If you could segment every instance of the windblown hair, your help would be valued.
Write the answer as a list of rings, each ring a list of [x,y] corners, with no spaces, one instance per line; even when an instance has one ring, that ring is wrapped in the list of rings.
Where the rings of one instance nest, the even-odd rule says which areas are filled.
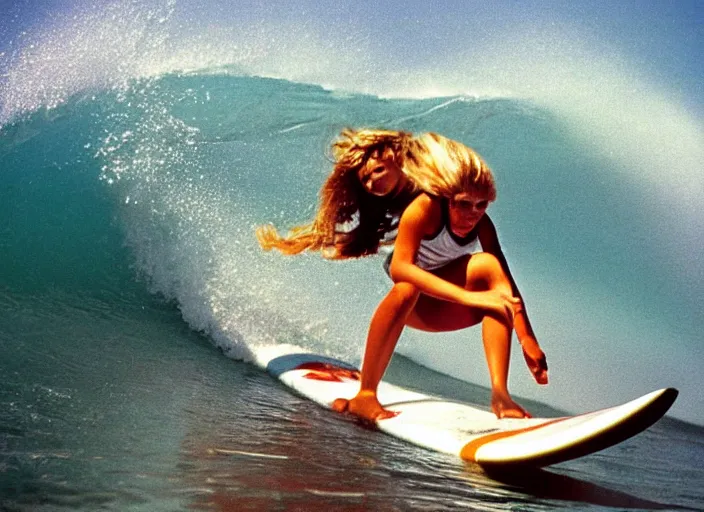
[[[283,238],[271,223],[258,227],[255,233],[263,250],[277,249],[288,256],[307,251],[320,251],[325,258],[340,259],[364,256],[376,253],[380,246],[395,229],[399,216],[416,195],[421,191],[437,197],[451,198],[458,193],[474,191],[484,194],[492,202],[496,195],[493,176],[489,168],[475,152],[462,144],[434,133],[426,133],[414,138],[408,132],[364,129],[357,130],[345,129],[332,145],[332,153],[335,164],[332,172],[321,189],[319,209],[313,222],[295,227]],[[392,152],[395,163],[406,177],[405,190],[393,197],[375,197],[364,190],[357,173],[372,155],[381,155],[388,150]],[[340,226],[353,224],[354,228],[341,233]]]
[[[412,140],[406,155],[404,172],[410,179],[414,181],[419,189],[431,195],[450,199],[457,194],[468,192],[478,192],[485,196],[490,201],[494,201],[496,197],[496,189],[493,174],[487,165],[477,153],[463,144],[434,133],[425,133]]]
[[[325,258],[342,259],[376,253],[385,235],[393,230],[393,217],[387,214],[395,211],[402,212],[413,197],[413,181],[408,181],[408,189],[393,198],[372,196],[363,189],[357,174],[371,156],[380,155],[390,150],[397,166],[403,170],[403,159],[412,134],[406,132],[370,129],[344,129],[332,145],[333,170],[320,191],[320,204],[314,220],[310,223],[295,227],[283,238],[273,225],[269,224],[258,227],[255,233],[263,250],[277,249],[288,256],[306,251],[320,251]],[[338,227],[347,223],[358,223],[356,228],[341,235]]]

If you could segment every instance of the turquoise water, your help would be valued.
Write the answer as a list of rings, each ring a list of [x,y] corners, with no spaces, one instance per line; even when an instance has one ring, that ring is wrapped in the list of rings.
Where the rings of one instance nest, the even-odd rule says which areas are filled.
[[[325,81],[243,70],[250,61],[207,62],[172,70],[159,28],[175,6],[168,2],[155,11],[142,11],[133,3],[116,4],[100,16],[90,10],[63,26],[15,40],[14,50],[4,54],[0,106],[0,510],[388,510],[701,509],[704,503],[704,404],[701,391],[702,260],[697,167],[682,164],[695,161],[702,144],[688,139],[687,123],[669,124],[666,109],[646,95],[650,114],[664,114],[655,127],[625,107],[620,115],[591,116],[585,95],[541,90],[534,96],[503,93],[393,95],[314,85]],[[473,467],[363,428],[291,395],[251,362],[270,345],[288,345],[359,363],[369,316],[389,286],[378,258],[332,263],[310,255],[290,259],[258,250],[252,228],[268,220],[283,228],[309,219],[330,164],[327,153],[330,140],[345,126],[374,126],[441,133],[475,147],[495,170],[499,195],[490,212],[551,367],[551,386],[534,386],[518,353],[512,362],[511,389],[537,415],[576,413],[620,403],[660,387],[677,387],[681,394],[668,417],[634,439],[596,455],[518,478],[490,477]],[[480,404],[488,402],[487,378],[478,331],[443,336],[406,332],[387,378],[409,386]],[[91,30],[87,42],[77,36],[116,13],[122,32]],[[660,152],[676,142],[679,162],[662,161]],[[634,133],[651,144],[633,146]]]

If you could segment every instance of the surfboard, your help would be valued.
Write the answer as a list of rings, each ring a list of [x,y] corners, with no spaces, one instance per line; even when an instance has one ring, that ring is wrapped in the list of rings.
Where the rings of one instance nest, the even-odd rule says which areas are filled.
[[[671,387],[654,391],[621,405],[574,416],[551,418],[497,419],[492,412],[464,403],[424,394],[382,381],[378,389],[378,398],[385,408],[398,413],[395,417],[376,421],[376,426],[381,431],[422,447],[444,453],[455,455],[463,460],[476,463],[488,470],[507,470],[525,467],[544,467],[588,455],[619,443],[645,430],[661,418],[675,401],[679,391]],[[268,373],[296,393],[328,409],[336,398],[353,398],[359,389],[359,370],[348,363],[316,354],[297,353],[274,357],[263,364]]]

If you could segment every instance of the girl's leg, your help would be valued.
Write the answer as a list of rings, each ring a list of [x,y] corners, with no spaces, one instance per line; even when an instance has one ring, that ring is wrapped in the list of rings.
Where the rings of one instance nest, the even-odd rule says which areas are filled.
[[[419,295],[417,289],[408,283],[396,283],[377,308],[372,318],[367,339],[361,376],[361,385],[359,393],[352,400],[338,399],[333,404],[333,409],[341,412],[348,411],[360,417],[371,421],[393,416],[392,412],[384,410],[377,398],[377,388],[389,363],[398,340],[404,327],[407,316],[414,307]]]
[[[525,417],[529,414],[511,399],[508,389],[508,374],[512,326],[503,320],[486,314],[482,311],[442,301],[423,295],[417,302],[416,307],[407,320],[408,325],[422,330],[438,332],[462,329],[482,321],[482,337],[491,380],[492,392],[492,409],[498,417]],[[458,276],[458,268],[448,266],[440,271],[442,277],[457,284],[463,278],[465,288],[473,291],[496,290],[511,294],[511,286],[499,262],[494,256],[487,253],[479,253],[472,256],[465,264],[465,276]]]
[[[405,325],[429,332],[444,332],[466,328],[482,322],[482,336],[492,384],[492,408],[498,417],[525,417],[529,414],[512,400],[507,388],[512,326],[481,311],[420,294],[416,288],[408,283],[396,283],[377,308],[371,322],[365,350],[360,392],[352,400],[338,399],[333,404],[334,409],[341,412],[346,410],[370,421],[392,416],[393,412],[385,411],[377,399],[377,387],[389,363],[397,342]],[[486,253],[480,253],[456,261],[437,272],[438,276],[474,291],[499,289],[511,295],[511,287],[496,257]]]
[[[530,415],[511,399],[508,389],[508,374],[510,358],[511,339],[513,326],[504,320],[486,314],[482,321],[482,335],[486,358],[490,374],[492,390],[492,408],[498,418],[511,417],[522,418]],[[467,278],[466,285],[467,289],[494,290],[512,295],[511,285],[499,262],[493,255],[486,253],[481,253],[473,256],[474,262],[470,261],[467,267]]]

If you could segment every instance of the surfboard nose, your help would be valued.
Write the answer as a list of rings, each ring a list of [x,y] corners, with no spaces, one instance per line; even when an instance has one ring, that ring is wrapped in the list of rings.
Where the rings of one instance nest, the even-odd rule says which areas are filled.
[[[561,418],[533,427],[497,434],[490,435],[474,440],[463,449],[463,459],[476,462],[488,469],[495,470],[518,468],[523,466],[540,467],[570,460],[605,449],[626,440],[647,429],[665,415],[675,401],[679,393],[676,388],[664,388],[645,395],[622,405],[577,416]]]

